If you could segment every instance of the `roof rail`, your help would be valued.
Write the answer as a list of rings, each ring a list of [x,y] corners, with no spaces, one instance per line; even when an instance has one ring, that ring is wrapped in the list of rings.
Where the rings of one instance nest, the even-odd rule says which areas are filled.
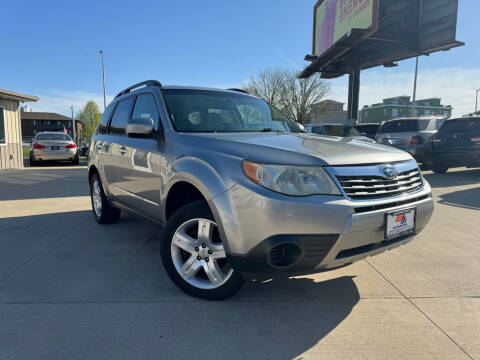
[[[245,90],[237,88],[230,88],[228,89],[227,90],[239,92],[247,94],[250,94]]]
[[[145,87],[151,86],[155,86],[162,87],[161,83],[159,81],[155,80],[147,80],[133,85],[125,89],[119,93],[117,94],[115,98],[117,98],[123,95],[128,93],[132,90],[142,86],[147,86]]]

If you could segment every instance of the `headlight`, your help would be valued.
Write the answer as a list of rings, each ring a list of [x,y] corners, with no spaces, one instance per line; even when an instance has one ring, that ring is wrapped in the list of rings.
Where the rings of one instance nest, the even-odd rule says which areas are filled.
[[[243,169],[246,175],[249,179],[262,186],[271,190],[288,195],[295,196],[305,196],[317,194],[337,195],[341,195],[340,191],[332,179],[322,167],[304,166],[274,165],[266,165],[253,163],[245,160],[243,163]]]

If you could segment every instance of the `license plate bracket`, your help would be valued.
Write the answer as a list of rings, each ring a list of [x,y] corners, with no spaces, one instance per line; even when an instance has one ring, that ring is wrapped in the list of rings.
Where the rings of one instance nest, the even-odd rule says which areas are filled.
[[[416,218],[416,208],[408,208],[386,213],[385,217],[384,236],[385,240],[390,240],[407,235],[413,234],[415,232]]]

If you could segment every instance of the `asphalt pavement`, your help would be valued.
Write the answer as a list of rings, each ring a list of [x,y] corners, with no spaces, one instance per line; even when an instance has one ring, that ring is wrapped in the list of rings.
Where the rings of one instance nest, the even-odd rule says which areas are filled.
[[[0,171],[0,359],[327,359],[480,359],[480,170],[455,169],[444,175],[424,174],[433,187],[436,208],[430,223],[424,232],[407,245],[335,271],[296,278],[278,278],[265,282],[250,282],[231,300],[219,302],[203,301],[186,296],[171,283],[161,265],[159,253],[161,227],[133,215],[123,214],[118,224],[103,226],[96,223],[91,213],[86,168],[64,166]]]

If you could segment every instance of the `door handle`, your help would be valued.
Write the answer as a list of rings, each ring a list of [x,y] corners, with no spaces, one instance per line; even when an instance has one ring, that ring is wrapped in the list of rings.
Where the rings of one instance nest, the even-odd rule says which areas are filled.
[[[123,146],[119,148],[119,152],[123,155],[127,153],[127,150],[125,146]]]

